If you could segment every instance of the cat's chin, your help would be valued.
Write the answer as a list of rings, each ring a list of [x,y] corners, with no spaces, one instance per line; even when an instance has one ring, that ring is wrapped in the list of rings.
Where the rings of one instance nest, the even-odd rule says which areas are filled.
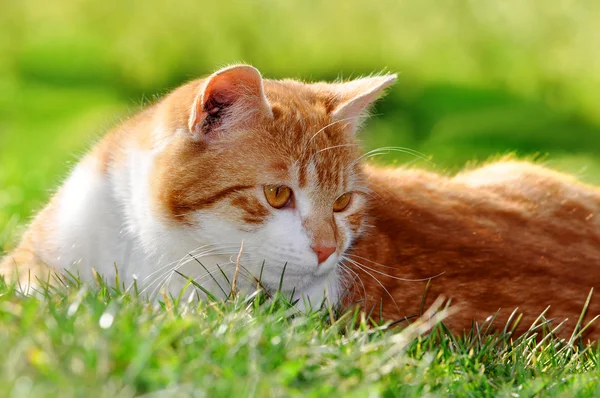
[[[340,284],[338,276],[336,272],[331,272],[323,277],[314,277],[312,283],[309,284],[303,289],[293,292],[293,299],[297,308],[304,312],[308,312],[312,310],[317,310],[323,306],[337,306],[340,299]]]
[[[270,292],[275,292],[281,287],[282,293],[287,297],[293,297],[293,301],[298,309],[304,312],[321,308],[323,304],[336,306],[339,300],[340,285],[339,276],[337,271],[337,259],[332,259],[313,268],[289,273],[286,271],[283,281],[277,280],[276,275],[268,275],[262,286]]]
[[[330,256],[327,260],[322,263],[318,265],[314,273],[318,277],[326,276],[334,272],[338,265],[341,260],[336,254]]]

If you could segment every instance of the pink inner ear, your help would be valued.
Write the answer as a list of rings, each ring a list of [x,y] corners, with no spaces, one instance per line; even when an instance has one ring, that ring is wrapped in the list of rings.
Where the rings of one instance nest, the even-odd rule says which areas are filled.
[[[351,100],[341,106],[334,114],[334,118],[338,120],[348,118],[359,117],[362,113],[366,111],[370,104],[376,100],[378,94],[368,94]]]
[[[208,115],[215,115],[236,103],[236,111],[226,116],[225,125],[231,125],[243,120],[239,118],[236,122],[236,117],[242,115],[246,117],[254,112],[261,112],[272,117],[272,112],[263,91],[263,81],[259,71],[249,65],[240,65],[223,69],[209,77],[200,95],[196,98],[189,122],[190,130],[196,134],[200,133],[200,125]]]
[[[213,107],[209,109],[207,109],[207,113],[210,115],[214,115],[218,113],[221,109],[220,107]]]
[[[240,90],[236,86],[237,82],[218,81],[214,82],[210,82],[204,91],[202,99],[203,101],[203,111],[213,114],[219,110],[230,105],[231,105],[241,98],[241,95],[236,92]],[[218,110],[214,111],[216,107]]]
[[[361,79],[336,85],[335,94],[342,99],[337,107],[333,110],[332,114],[333,120],[355,119],[348,121],[348,125],[355,130],[359,118],[364,117],[369,106],[383,94],[384,90],[396,80],[396,75],[381,76]]]

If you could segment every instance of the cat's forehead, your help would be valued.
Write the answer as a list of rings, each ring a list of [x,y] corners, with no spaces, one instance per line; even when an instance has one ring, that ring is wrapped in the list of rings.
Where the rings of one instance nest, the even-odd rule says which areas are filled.
[[[293,81],[266,81],[265,86],[265,93],[272,107],[274,115],[273,121],[262,128],[267,137],[276,168],[285,169],[297,182],[300,187],[318,186],[321,190],[329,188],[334,191],[349,184],[349,180],[358,172],[354,162],[360,155],[360,147],[353,133],[346,131],[343,124],[335,122],[332,118],[327,96],[323,95],[312,86]]]
[[[314,85],[306,84],[291,80],[281,80],[279,81],[267,80],[264,87],[265,94],[272,108],[273,114],[280,124],[298,124],[302,125],[323,123],[330,119],[330,101],[328,96],[323,92],[316,89]]]
[[[309,147],[322,149],[324,145],[349,143],[355,141],[354,134],[344,134],[343,123],[334,121],[331,115],[332,109],[332,99],[331,94],[319,89],[319,85],[301,83],[293,80],[266,80],[265,85],[265,93],[273,112],[273,120],[269,127],[272,133],[277,135],[281,138],[291,139],[298,144],[305,142]]]

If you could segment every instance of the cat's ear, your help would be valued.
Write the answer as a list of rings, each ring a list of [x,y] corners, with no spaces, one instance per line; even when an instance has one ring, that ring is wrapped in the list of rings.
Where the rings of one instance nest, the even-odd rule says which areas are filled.
[[[367,116],[369,106],[383,94],[386,88],[393,84],[397,78],[396,74],[385,75],[363,78],[343,83],[333,84],[334,106],[331,115],[332,119],[337,122],[344,123],[350,130],[355,131],[360,124]]]
[[[189,128],[196,140],[200,140],[203,135],[215,130],[226,130],[233,127],[238,127],[243,123],[258,115],[273,117],[272,110],[264,93],[262,76],[256,68],[248,65],[236,65],[219,70],[206,79],[194,101],[189,120]]]

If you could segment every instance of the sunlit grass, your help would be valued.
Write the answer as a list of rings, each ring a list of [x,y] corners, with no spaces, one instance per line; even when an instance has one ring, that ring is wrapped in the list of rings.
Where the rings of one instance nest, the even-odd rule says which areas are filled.
[[[326,306],[308,314],[300,314],[283,295],[260,292],[249,297],[234,295],[226,301],[212,300],[187,305],[178,297],[163,296],[157,303],[152,303],[115,283],[109,285],[98,277],[95,284],[85,286],[74,276],[64,276],[59,287],[40,288],[37,296],[22,297],[15,288],[0,282],[0,350],[3,354],[0,376],[4,391],[10,397],[33,396],[131,396],[154,392],[162,396],[350,396],[380,395],[385,396],[474,396],[497,395],[505,396],[560,395],[596,396],[600,392],[596,367],[600,354],[594,346],[584,346],[575,341],[561,341],[551,336],[541,339],[545,333],[542,320],[525,335],[517,338],[510,336],[511,324],[492,334],[488,324],[479,325],[463,336],[448,334],[444,325],[417,320],[405,328],[393,328],[365,318],[363,313],[356,311],[338,313]],[[425,315],[440,319],[445,316],[443,310]]]

